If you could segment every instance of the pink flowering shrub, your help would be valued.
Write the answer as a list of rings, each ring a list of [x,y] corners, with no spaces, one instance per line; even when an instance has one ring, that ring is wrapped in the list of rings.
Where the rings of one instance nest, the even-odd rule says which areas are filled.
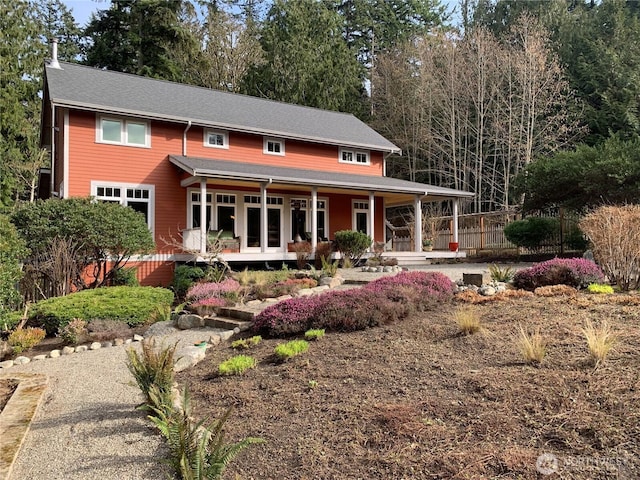
[[[215,307],[220,307],[227,306],[229,302],[226,298],[222,297],[210,297],[208,298],[204,298],[192,303],[190,307],[198,307],[202,306]]]
[[[568,259],[556,258],[551,260],[539,263],[531,267],[517,272],[514,277],[513,281],[514,287],[532,291],[541,286],[556,285],[562,284],[571,286],[577,288],[585,288],[592,283],[602,283],[604,279],[603,271],[593,261],[581,258],[570,258]]]
[[[241,288],[239,283],[235,280],[231,278],[227,278],[221,282],[217,282],[197,283],[188,290],[185,297],[187,302],[194,303],[210,298],[232,297],[236,295]]]
[[[362,288],[376,292],[394,301],[403,301],[398,295],[405,297],[409,296],[411,301],[418,300],[417,310],[423,310],[433,304],[451,301],[456,290],[455,284],[449,278],[443,274],[438,272],[429,272],[414,271],[410,272],[403,272],[394,276],[383,277],[371,282]],[[417,299],[413,294],[408,295],[409,289],[413,289],[418,295]]]
[[[254,329],[261,332],[275,336],[279,336],[304,332],[310,328],[312,319],[320,297],[298,297],[283,301],[268,307],[256,316],[254,320]]]
[[[315,329],[325,329],[335,331],[355,331],[377,326],[392,322],[398,319],[394,303],[386,298],[380,296],[375,292],[364,289],[355,289],[344,291],[332,291],[321,296],[322,300],[314,310],[311,327]]]
[[[417,310],[421,311],[431,306],[452,300],[456,286],[445,276],[439,273],[425,272],[410,272],[391,277],[384,277],[360,289],[333,291],[317,296],[295,298],[278,303],[263,310],[255,319],[254,328],[263,333],[274,336],[301,333],[310,328],[323,328],[335,331],[353,331],[385,324],[404,318]]]

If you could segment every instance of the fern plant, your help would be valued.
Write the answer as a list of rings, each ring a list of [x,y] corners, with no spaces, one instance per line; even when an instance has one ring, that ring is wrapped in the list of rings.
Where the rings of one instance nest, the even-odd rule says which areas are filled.
[[[184,480],[209,480],[220,479],[225,469],[237,456],[241,452],[250,445],[264,443],[264,439],[249,437],[234,443],[226,443],[223,428],[231,413],[230,407],[221,418],[205,426],[205,421],[193,421],[191,413],[190,397],[186,388],[182,394],[182,407],[179,411],[158,407],[151,407],[155,415],[148,416],[166,439],[170,450],[170,458],[168,462],[175,470],[179,477]]]
[[[158,347],[153,337],[149,338],[145,338],[141,343],[142,352],[140,353],[135,349],[131,348],[127,350],[127,366],[145,397],[146,403],[151,406],[158,406],[150,394],[150,390],[154,385],[162,396],[170,396],[174,381],[174,362],[177,343],[172,346],[166,346]]]

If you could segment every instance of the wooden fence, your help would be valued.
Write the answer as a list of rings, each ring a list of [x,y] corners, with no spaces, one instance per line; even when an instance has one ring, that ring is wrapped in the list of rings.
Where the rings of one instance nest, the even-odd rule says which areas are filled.
[[[461,216],[459,220],[458,239],[460,250],[470,251],[515,249],[519,248],[507,240],[504,234],[504,226],[518,217],[512,214],[498,213],[494,214],[474,215]],[[570,233],[576,230],[577,218],[560,215],[552,218],[559,218],[561,227],[557,233],[549,238],[547,242],[538,249],[535,253],[562,253],[573,250],[572,246],[566,243]],[[434,237],[434,250],[448,250],[449,242],[453,242],[453,220],[450,216],[438,219],[440,225],[449,223],[448,228],[443,228],[436,231]],[[413,251],[413,239],[409,236],[393,235],[392,245],[394,251]],[[526,249],[520,249],[521,254],[534,253]]]

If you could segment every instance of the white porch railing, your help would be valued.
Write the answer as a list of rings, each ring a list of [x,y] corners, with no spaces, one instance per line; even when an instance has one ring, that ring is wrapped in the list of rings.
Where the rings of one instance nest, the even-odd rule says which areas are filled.
[[[182,232],[183,242],[183,246],[184,250],[191,251],[199,251],[201,242],[201,232],[199,228],[194,229],[184,229]]]

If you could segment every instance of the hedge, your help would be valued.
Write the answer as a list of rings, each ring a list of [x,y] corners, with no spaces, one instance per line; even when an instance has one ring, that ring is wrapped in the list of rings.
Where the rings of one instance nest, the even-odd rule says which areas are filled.
[[[43,326],[50,335],[54,334],[61,328],[65,326],[74,318],[80,318],[86,321],[105,319],[121,321],[131,326],[141,325],[149,321],[154,313],[160,308],[170,307],[174,298],[173,292],[164,288],[119,286],[85,290],[62,297],[52,298],[38,302],[30,309],[29,314],[30,323]]]

